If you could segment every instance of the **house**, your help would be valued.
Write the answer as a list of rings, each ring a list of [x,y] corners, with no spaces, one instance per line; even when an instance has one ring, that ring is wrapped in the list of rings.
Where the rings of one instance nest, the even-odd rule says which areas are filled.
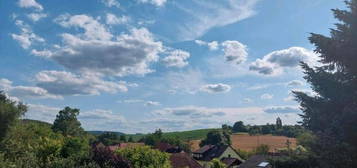
[[[194,158],[202,165],[208,165],[208,164],[212,159],[216,158],[220,160],[227,165],[227,167],[231,168],[235,168],[239,165],[244,161],[234,149],[229,145],[206,145],[193,152],[193,158]]]
[[[176,146],[166,143],[162,142],[159,142],[152,148],[160,150],[161,152],[174,153],[179,153],[183,151],[180,147]]]
[[[116,151],[114,150],[121,149],[131,147],[143,146],[146,144],[142,143],[119,143],[119,144],[107,146],[107,148],[108,148],[112,151]]]
[[[201,165],[188,154],[184,152],[180,152],[182,153],[174,153],[170,154],[170,160],[172,168],[204,168]]]
[[[245,162],[238,166],[238,168],[272,168],[272,166],[268,161],[266,156],[264,155],[255,155],[251,157],[245,161]]]

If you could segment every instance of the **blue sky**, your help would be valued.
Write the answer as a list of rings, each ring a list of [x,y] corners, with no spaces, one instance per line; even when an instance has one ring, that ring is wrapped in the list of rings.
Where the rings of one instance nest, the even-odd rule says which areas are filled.
[[[328,28],[333,28],[336,21],[329,9],[336,8],[344,8],[343,2],[338,0],[276,0],[272,1],[264,0],[92,0],[55,0],[51,1],[37,0],[2,0],[0,4],[0,57],[0,88],[12,99],[25,102],[30,107],[25,117],[50,122],[54,120],[58,111],[66,106],[82,109],[79,118],[85,130],[101,130],[120,131],[128,133],[151,132],[158,128],[168,131],[174,131],[218,127],[222,124],[231,124],[240,119],[248,124],[258,124],[273,123],[279,115],[285,124],[294,124],[300,120],[298,104],[292,99],[291,90],[298,90],[314,94],[303,79],[298,63],[304,61],[311,65],[318,65],[318,55],[312,51],[314,48],[307,39],[310,32],[328,35]]]

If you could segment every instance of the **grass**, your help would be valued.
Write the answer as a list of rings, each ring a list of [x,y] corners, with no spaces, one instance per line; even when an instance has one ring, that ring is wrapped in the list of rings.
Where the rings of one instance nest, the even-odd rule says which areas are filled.
[[[186,131],[168,132],[164,132],[163,135],[165,137],[175,137],[180,139],[184,141],[195,140],[200,139],[204,139],[206,136],[208,132],[215,130],[221,130],[216,128],[212,128],[210,129],[202,129]],[[132,136],[135,141],[139,140],[140,139],[146,135],[147,134],[127,134],[128,138],[130,136]]]

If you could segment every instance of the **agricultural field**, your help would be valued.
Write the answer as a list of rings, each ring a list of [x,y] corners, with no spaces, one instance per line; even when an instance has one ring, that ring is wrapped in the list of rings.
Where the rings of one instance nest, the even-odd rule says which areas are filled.
[[[274,152],[279,149],[284,148],[286,148],[286,143],[288,139],[291,143],[292,148],[296,147],[296,139],[294,138],[290,138],[283,136],[263,135],[250,136],[249,134],[234,134],[231,136],[232,146],[233,148],[237,150],[251,151],[255,149],[258,146],[264,144],[270,146],[270,152]],[[191,142],[190,140],[191,150],[193,151],[198,149],[199,147],[200,140],[192,140]]]

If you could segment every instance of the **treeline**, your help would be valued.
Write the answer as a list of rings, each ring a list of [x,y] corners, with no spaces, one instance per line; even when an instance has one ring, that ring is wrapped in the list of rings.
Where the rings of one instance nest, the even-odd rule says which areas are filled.
[[[233,133],[248,133],[251,135],[264,134],[262,135],[269,134],[270,134],[278,136],[285,136],[295,138],[306,131],[303,126],[299,125],[284,125],[282,124],[282,120],[278,117],[276,120],[276,124],[256,125],[246,125],[241,121],[239,121],[235,122],[233,126],[230,126],[226,124],[222,125],[222,129],[225,130],[229,130]]]
[[[53,124],[47,124],[42,122],[26,120],[21,120],[22,116],[26,113],[27,109],[26,105],[10,100],[0,91],[0,167],[3,168],[99,168],[134,168],[153,167],[170,168],[169,154],[156,150],[149,146],[141,146],[130,148],[119,149],[113,151],[105,145],[113,145],[121,142],[132,141],[129,137],[128,141],[124,136],[118,136],[110,133],[106,133],[98,136],[94,136],[85,132],[77,118],[80,110],[67,107],[59,112]]]

